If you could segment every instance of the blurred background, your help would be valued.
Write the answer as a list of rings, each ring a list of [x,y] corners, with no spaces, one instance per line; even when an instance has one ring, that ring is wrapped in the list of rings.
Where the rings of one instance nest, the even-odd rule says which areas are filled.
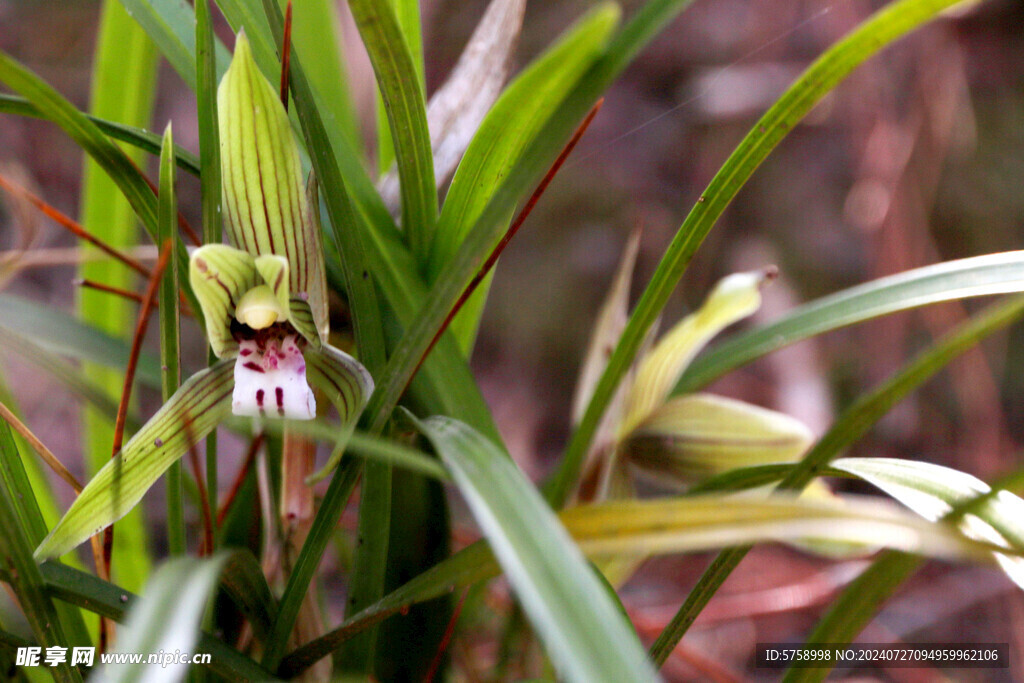
[[[1024,232],[1024,5],[1013,0],[988,0],[921,29],[862,66],[787,137],[744,189],[702,246],[662,321],[667,327],[700,301],[716,279],[729,272],[776,263],[781,271],[756,319],[764,322],[803,302],[870,279],[939,261],[1019,248]],[[501,260],[472,364],[512,453],[534,480],[548,472],[568,436],[570,399],[595,316],[629,231],[639,224],[644,232],[633,294],[638,296],[671,237],[714,173],[748,129],[809,62],[882,3],[874,0],[697,0],[612,87],[594,124]],[[973,350],[897,408],[850,454],[917,458],[958,468],[989,480],[1019,468],[1024,431],[1024,354],[1020,328]],[[978,307],[972,301],[892,316],[784,349],[721,380],[713,390],[787,412],[821,433],[850,401],[894,372],[913,352]],[[730,579],[666,666],[673,679],[770,677],[749,667],[753,642],[799,639],[820,615],[820,607],[863,567],[859,562],[830,563],[783,548],[759,548]],[[975,680],[1024,680],[1024,600],[997,571],[931,563],[900,593],[862,637],[863,641],[1011,642],[1011,671],[982,671]],[[37,72],[80,107],[86,107],[99,4],[91,0],[0,0],[0,47]],[[77,215],[82,156],[54,125],[0,114],[0,170],[72,216]],[[74,241],[53,223],[0,197],[0,250],[29,247],[39,255],[2,283],[8,292],[72,310],[74,266],[61,265]],[[32,428],[76,469],[77,402],[14,354],[2,353],[8,378]],[[657,636],[707,562],[705,557],[652,560],[625,588],[623,599],[644,638]],[[483,0],[423,0],[428,90],[442,84],[485,5]],[[526,64],[589,6],[588,1],[529,2],[515,65]],[[198,152],[194,96],[164,63],[151,130],[160,130],[172,119],[177,143]],[[368,146],[374,138],[372,74],[343,6],[348,67]],[[199,224],[198,181],[182,173],[179,185],[183,211],[193,225]],[[203,341],[196,330],[185,329],[193,365],[201,363]],[[886,671],[890,680],[924,680],[921,670]],[[467,637],[466,648],[493,646]],[[641,3],[626,1],[626,16]]]

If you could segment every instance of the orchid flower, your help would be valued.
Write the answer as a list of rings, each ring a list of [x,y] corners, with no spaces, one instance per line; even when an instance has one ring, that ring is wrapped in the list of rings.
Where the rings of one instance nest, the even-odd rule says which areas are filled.
[[[229,415],[306,420],[316,417],[317,407],[311,382],[335,405],[342,422],[336,449],[328,465],[334,465],[374,385],[370,374],[354,358],[329,345],[327,294],[320,228],[302,186],[299,152],[285,111],[275,91],[255,65],[245,33],[238,34],[233,60],[218,89],[223,199],[227,233],[232,246],[217,244],[204,245],[191,253],[189,280],[203,311],[208,341],[219,361],[192,376],[91,481],[35,552],[38,559],[60,556],[125,515],[169,467]]]

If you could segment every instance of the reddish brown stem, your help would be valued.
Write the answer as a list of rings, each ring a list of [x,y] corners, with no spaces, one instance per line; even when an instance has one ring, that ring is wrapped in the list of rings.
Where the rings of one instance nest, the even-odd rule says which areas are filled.
[[[150,277],[150,271],[137,261],[97,238],[87,231],[83,226],[27,190],[8,181],[4,176],[0,173],[0,186],[10,193],[24,197],[45,215],[53,220],[77,237],[91,243],[99,249],[137,272],[144,277]]]
[[[286,7],[283,32],[281,56],[280,98],[286,112],[288,109],[288,95],[290,68],[291,36],[292,22],[292,1],[289,0]]]
[[[186,413],[185,418],[185,425],[186,438],[191,445],[188,452],[190,464],[196,482],[201,503],[201,510],[204,532],[203,541],[200,547],[199,556],[205,556],[211,554],[214,546],[213,541],[214,535],[213,524],[206,483],[195,446],[195,441],[192,437],[192,420]]]
[[[142,303],[143,297],[138,293],[91,280],[82,278],[73,281],[75,285],[82,287],[113,294],[138,303]]]
[[[414,377],[454,318],[482,281],[493,268],[501,254],[510,242],[531,212],[555,176],[569,156],[585,132],[603,104],[603,97],[596,102],[547,172],[522,209],[512,222],[506,232],[477,273],[462,293],[435,334],[430,343],[420,358],[415,369],[410,378]]]
[[[221,527],[231,507],[235,500],[240,489],[243,485],[257,453],[264,440],[264,434],[261,432],[254,437],[251,442],[245,458],[241,467],[227,495],[221,504],[217,516],[217,527]]]
[[[147,284],[137,322],[127,366],[125,372],[125,378],[116,419],[112,449],[112,459],[121,451],[129,401],[143,341],[148,325],[149,317],[154,304],[159,283],[172,252],[170,238],[162,244],[159,258]],[[110,581],[110,568],[113,540],[113,524],[105,529],[103,540],[103,561],[102,578]],[[101,629],[101,648],[106,645],[105,629]]]
[[[447,649],[453,636],[456,624],[458,620],[468,594],[468,587],[462,594],[450,618],[443,636],[439,644],[438,649],[424,678],[424,683],[431,683],[440,667]]]

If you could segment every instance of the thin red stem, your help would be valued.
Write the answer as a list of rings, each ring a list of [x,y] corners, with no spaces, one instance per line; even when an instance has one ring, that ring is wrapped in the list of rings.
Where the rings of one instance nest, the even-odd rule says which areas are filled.
[[[143,297],[138,293],[91,280],[82,278],[74,280],[74,285],[112,294],[128,299],[137,303],[142,303]]]
[[[209,503],[206,483],[192,436],[192,422],[190,416],[185,414],[185,426],[186,438],[191,445],[188,451],[190,464],[197,486],[201,503],[201,510],[204,532],[203,542],[200,547],[199,556],[208,555],[213,552],[214,545],[213,540],[214,536],[212,515]]]
[[[91,243],[99,249],[137,272],[144,277],[150,277],[150,271],[137,261],[121,252],[89,233],[82,225],[33,194],[26,189],[13,184],[0,173],[0,186],[10,193],[22,196],[26,199],[44,214],[77,237]]]
[[[510,242],[531,212],[555,176],[572,152],[603,104],[603,97],[596,102],[547,172],[522,209],[510,225],[505,234],[493,250],[478,272],[464,290],[448,314],[419,360],[415,370],[410,377],[414,377],[454,318],[482,281],[493,268],[501,254]]]
[[[431,683],[440,667],[445,653],[453,636],[456,624],[458,620],[468,594],[468,587],[462,594],[457,604],[447,625],[443,636],[440,642],[436,653],[424,678],[424,683]]]

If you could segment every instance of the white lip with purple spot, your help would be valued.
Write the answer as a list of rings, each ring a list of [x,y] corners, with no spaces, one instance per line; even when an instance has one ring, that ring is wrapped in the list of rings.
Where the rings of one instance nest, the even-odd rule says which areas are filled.
[[[305,360],[297,342],[296,335],[292,334],[280,339],[269,338],[262,347],[254,340],[241,341],[234,368],[235,384],[232,397],[232,412],[239,416],[263,416],[280,417],[297,420],[309,420],[316,416],[316,405],[314,395],[307,382]]]

